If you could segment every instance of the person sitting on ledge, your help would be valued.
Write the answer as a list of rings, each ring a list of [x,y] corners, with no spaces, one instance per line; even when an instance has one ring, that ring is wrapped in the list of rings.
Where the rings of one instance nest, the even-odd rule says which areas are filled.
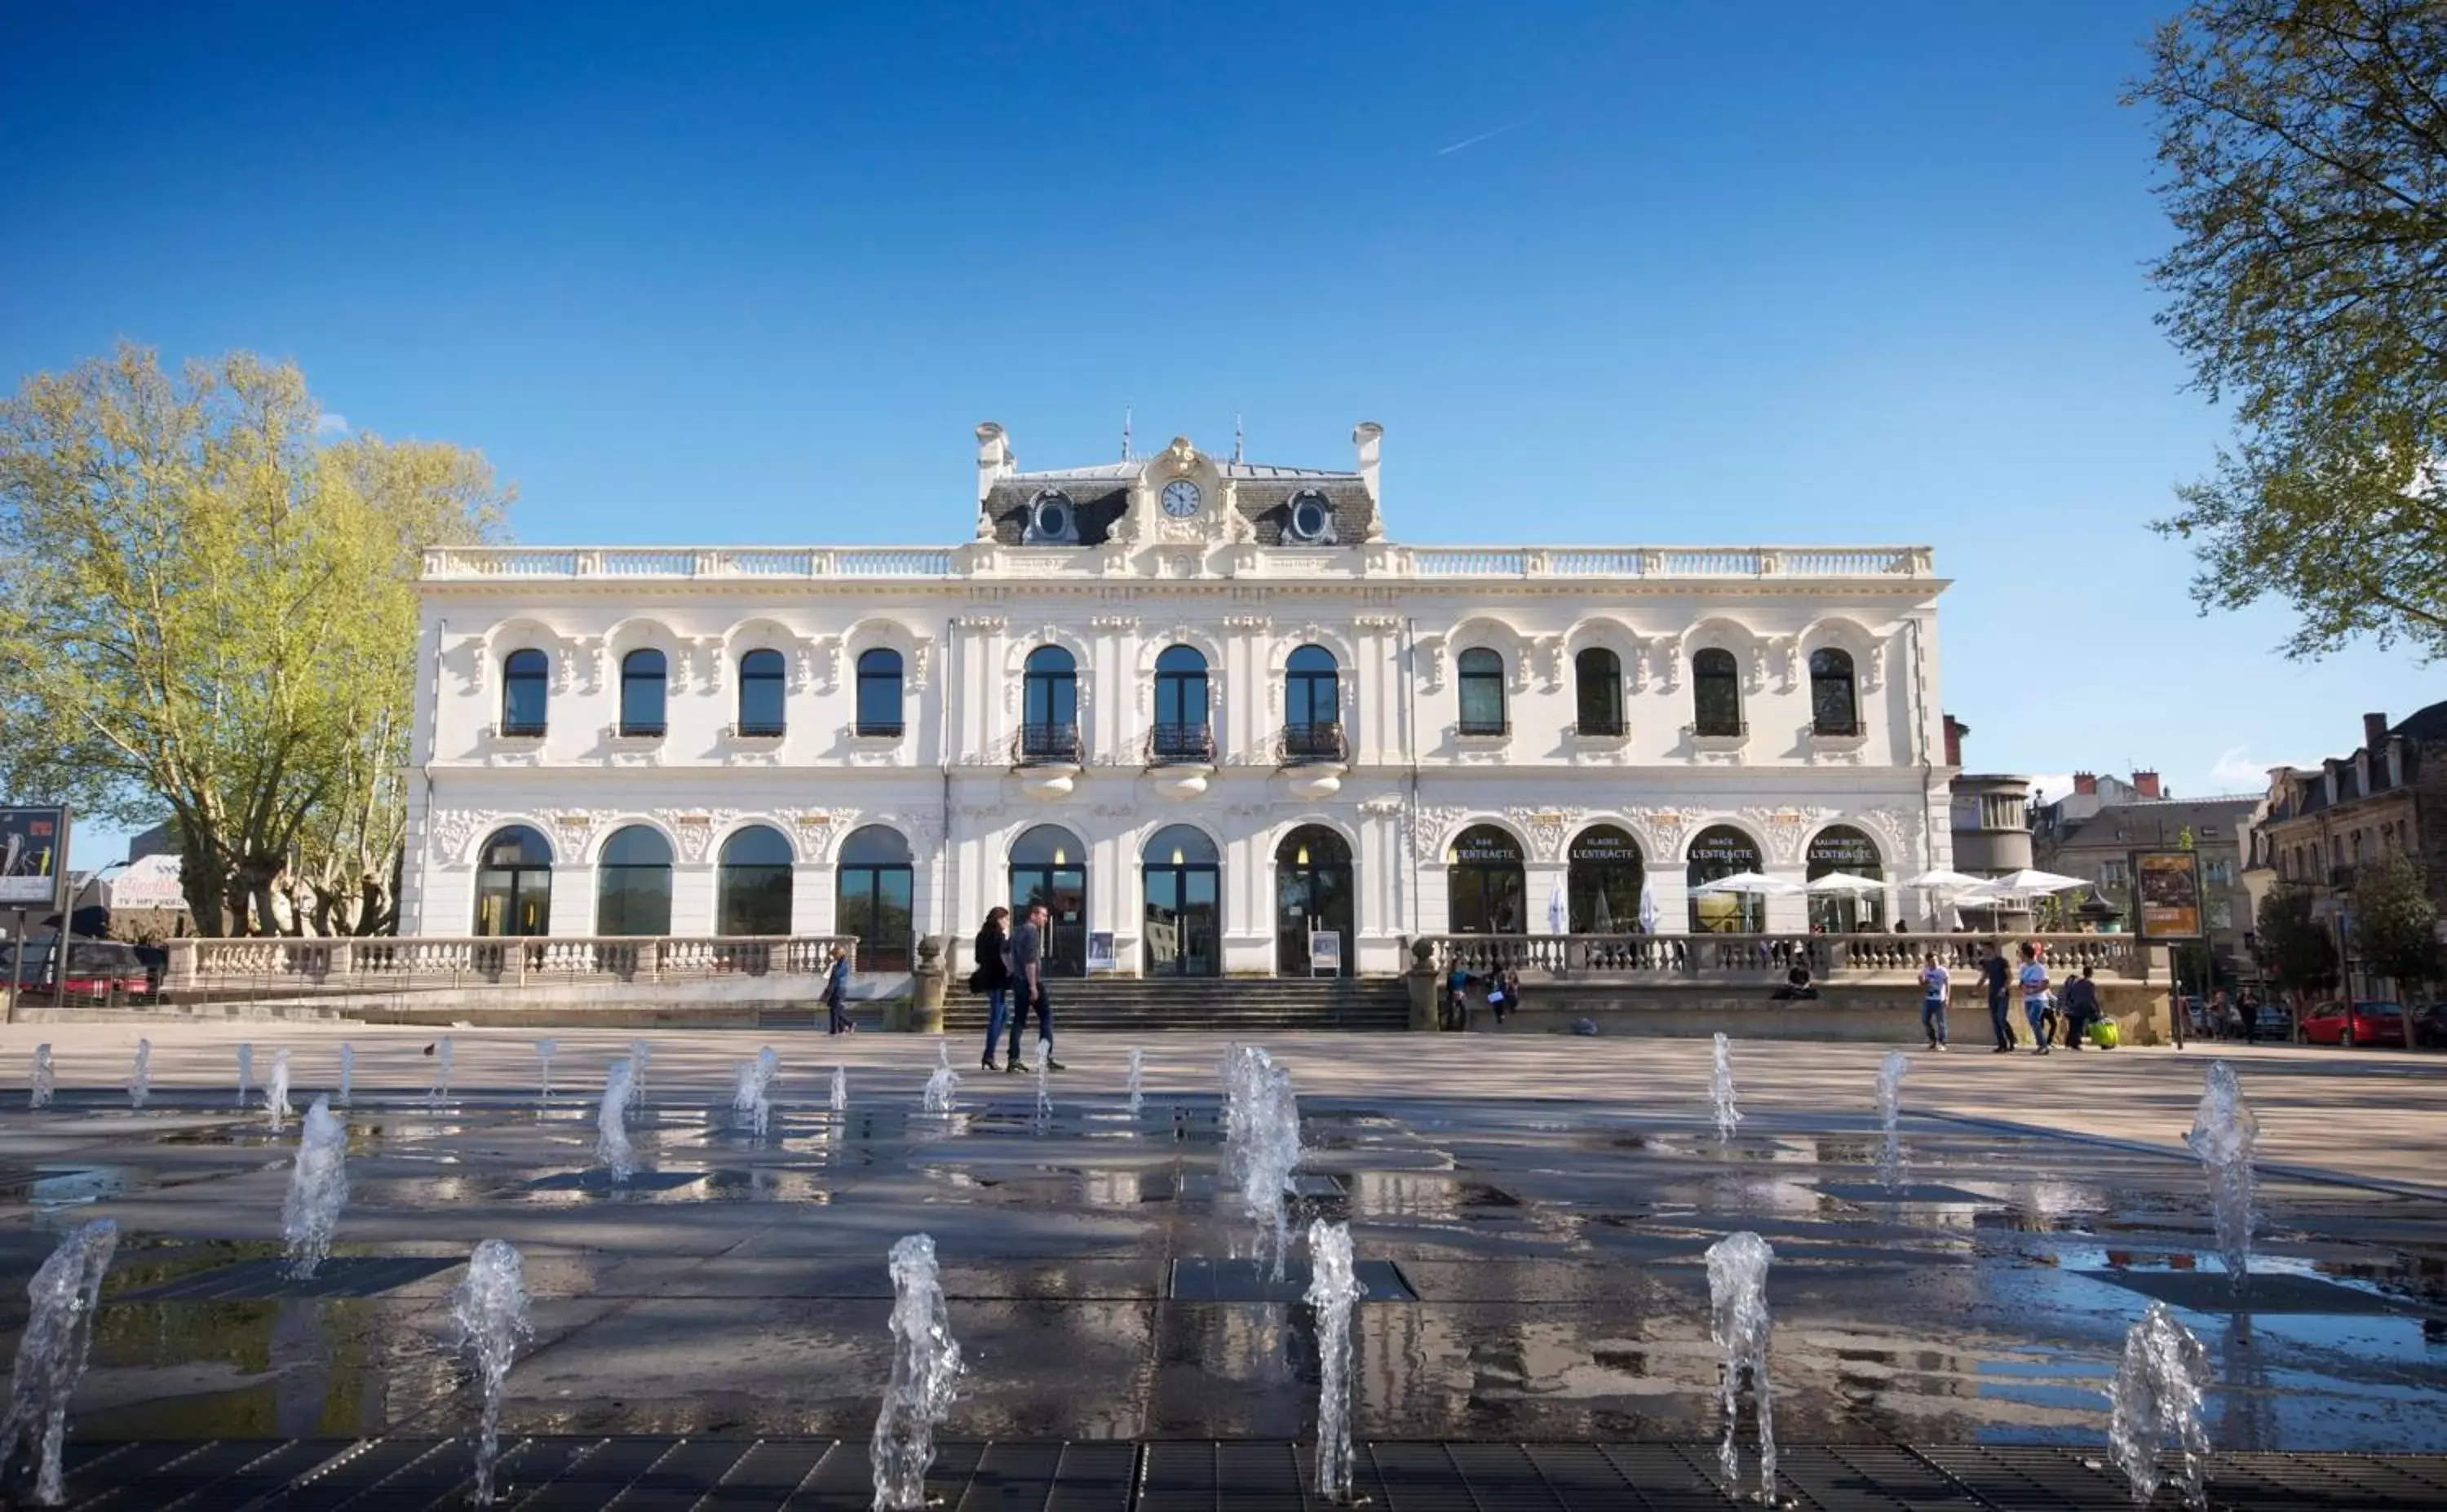
[[[1792,957],[1792,965],[1787,973],[1786,984],[1772,992],[1772,1001],[1816,1000],[1820,994],[1813,983],[1806,953],[1795,950]]]

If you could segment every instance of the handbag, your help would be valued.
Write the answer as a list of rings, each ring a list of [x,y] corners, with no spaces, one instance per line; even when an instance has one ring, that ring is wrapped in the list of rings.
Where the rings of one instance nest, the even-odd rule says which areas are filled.
[[[966,988],[970,992],[975,993],[984,991],[981,984],[984,973],[982,967],[971,972],[966,980]]]

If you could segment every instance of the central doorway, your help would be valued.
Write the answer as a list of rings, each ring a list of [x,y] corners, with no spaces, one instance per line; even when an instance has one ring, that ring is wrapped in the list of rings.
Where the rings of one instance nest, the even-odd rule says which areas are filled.
[[[1070,976],[1084,975],[1088,931],[1086,851],[1076,837],[1058,825],[1038,825],[1020,834],[1010,851],[1010,893],[1015,931],[1032,906],[1042,902],[1049,910],[1041,970],[1049,974]]]
[[[1192,825],[1171,825],[1158,831],[1147,843],[1142,856],[1144,904],[1143,972],[1149,976],[1211,976],[1220,975],[1220,871],[1218,852],[1212,839]]]
[[[1328,933],[1339,936],[1339,975],[1353,973],[1354,917],[1352,860],[1348,845],[1338,833],[1323,825],[1310,824],[1293,829],[1276,851],[1278,973],[1288,977],[1312,975],[1311,933]]]
[[[1501,828],[1485,824],[1469,827],[1456,836],[1448,851],[1449,929],[1453,934],[1523,935],[1527,933],[1525,858],[1518,840]]]

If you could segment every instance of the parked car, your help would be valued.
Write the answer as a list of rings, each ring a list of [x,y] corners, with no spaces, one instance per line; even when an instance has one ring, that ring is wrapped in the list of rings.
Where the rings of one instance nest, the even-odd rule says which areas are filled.
[[[2255,1036],[2262,1041],[2278,1041],[2290,1040],[2293,1036],[2293,1020],[2291,1012],[2284,1004],[2272,1002],[2262,1002],[2256,1008]]]
[[[2447,1048],[2447,1000],[2415,1007],[2411,1020],[2413,1041],[2416,1045],[2432,1048]]]
[[[25,942],[26,958],[22,969],[13,964],[13,943],[0,939],[0,983],[18,979],[29,997],[45,997],[56,1002],[124,1000],[149,997],[157,982],[135,948],[123,942],[70,936],[64,972],[57,967],[57,936],[29,936]]]
[[[2348,1004],[2333,999],[2315,1008],[2303,1019],[2302,1033],[2307,1043],[2353,1046],[2385,1046],[2407,1047],[2407,1018],[2401,1006],[2394,1002],[2361,1000]]]

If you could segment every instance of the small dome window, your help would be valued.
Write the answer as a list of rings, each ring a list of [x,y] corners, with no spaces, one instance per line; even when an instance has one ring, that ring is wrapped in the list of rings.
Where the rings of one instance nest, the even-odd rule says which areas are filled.
[[[1290,501],[1286,536],[1291,542],[1306,545],[1325,545],[1337,543],[1332,503],[1322,494],[1314,490],[1305,490],[1295,495]]]
[[[1023,537],[1024,544],[1078,544],[1078,531],[1075,506],[1067,494],[1057,489],[1047,489],[1038,493],[1030,503]]]

